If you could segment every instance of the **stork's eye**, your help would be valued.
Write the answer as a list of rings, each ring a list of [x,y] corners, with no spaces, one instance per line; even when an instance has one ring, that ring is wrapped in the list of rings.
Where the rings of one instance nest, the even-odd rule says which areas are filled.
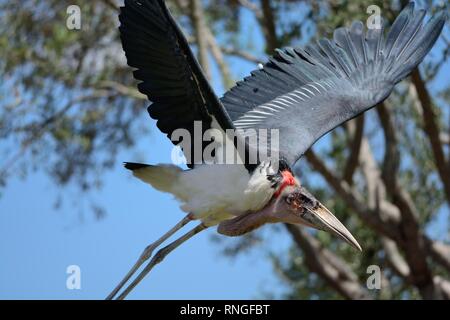
[[[292,203],[294,199],[293,195],[292,194],[288,194],[285,198],[286,203],[291,204],[292,204]]]
[[[316,205],[317,201],[314,199],[312,199],[306,195],[302,194],[301,195],[299,201],[301,201],[302,204],[306,206],[310,206],[314,207]]]
[[[300,206],[300,202],[296,193],[291,193],[287,195],[285,199],[286,203],[291,206],[298,207]]]
[[[291,197],[286,197],[285,200],[288,205],[291,205],[292,201],[290,198]]]

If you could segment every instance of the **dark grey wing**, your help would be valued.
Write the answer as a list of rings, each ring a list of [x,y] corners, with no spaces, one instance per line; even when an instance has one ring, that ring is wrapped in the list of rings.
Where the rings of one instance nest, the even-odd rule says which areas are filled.
[[[311,145],[327,132],[381,102],[391,93],[395,84],[404,78],[418,65],[434,44],[442,29],[446,18],[443,12],[436,14],[425,26],[422,22],[426,13],[422,10],[414,12],[414,4],[410,3],[399,15],[392,26],[385,40],[382,29],[371,29],[364,33],[364,25],[360,22],[354,22],[350,28],[340,28],[334,31],[333,42],[325,39],[304,49],[296,48],[285,48],[277,52],[262,69],[257,70],[225,94],[222,100],[237,129],[279,129],[279,152],[292,166]]]
[[[170,138],[175,129],[187,129],[194,138],[194,121],[201,121],[202,127],[202,133],[211,127],[214,118],[222,129],[233,129],[234,125],[223,106],[212,90],[180,29],[169,12],[163,0],[126,0],[119,17],[121,24],[119,28],[123,47],[127,58],[128,65],[135,68],[134,77],[141,81],[138,86],[139,91],[147,96],[152,103],[148,109],[150,116],[157,121],[158,128]],[[193,150],[183,150],[187,159],[189,168],[200,159],[193,159],[194,154]],[[172,141],[176,144],[180,141]]]

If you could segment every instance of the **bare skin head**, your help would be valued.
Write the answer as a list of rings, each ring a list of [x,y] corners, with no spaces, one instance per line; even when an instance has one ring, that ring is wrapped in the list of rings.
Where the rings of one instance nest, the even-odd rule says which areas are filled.
[[[275,223],[280,222],[292,224],[308,226],[334,234],[357,249],[361,250],[360,246],[353,236],[331,212],[303,187],[295,185],[286,187],[281,194],[271,200],[267,206],[260,211],[256,212],[251,212],[223,222],[219,224],[218,232],[225,235],[232,236],[242,235],[255,229],[266,223]]]

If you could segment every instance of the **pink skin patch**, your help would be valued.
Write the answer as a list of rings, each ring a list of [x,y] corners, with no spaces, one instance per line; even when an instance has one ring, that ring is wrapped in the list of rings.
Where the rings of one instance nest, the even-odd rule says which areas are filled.
[[[295,179],[291,172],[287,170],[285,170],[281,172],[283,179],[280,186],[276,192],[274,193],[274,197],[278,197],[281,194],[285,187],[295,185],[296,183]]]

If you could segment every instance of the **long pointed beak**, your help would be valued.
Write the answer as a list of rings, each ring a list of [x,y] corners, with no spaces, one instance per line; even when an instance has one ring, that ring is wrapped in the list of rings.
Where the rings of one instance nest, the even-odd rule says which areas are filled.
[[[323,205],[319,201],[316,206],[310,208],[306,207],[302,216],[302,218],[308,222],[311,226],[317,229],[332,233],[342,239],[355,248],[360,251],[362,251],[361,247],[357,241],[342,223]]]

